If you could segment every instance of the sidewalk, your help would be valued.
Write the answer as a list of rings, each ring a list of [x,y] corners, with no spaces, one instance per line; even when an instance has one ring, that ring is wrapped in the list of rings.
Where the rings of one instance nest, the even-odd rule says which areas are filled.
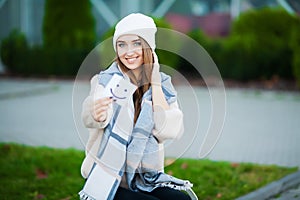
[[[261,188],[246,195],[237,199],[238,200],[265,200],[263,199],[270,200],[299,200],[300,198],[300,171],[298,171],[279,180],[271,183],[266,186]]]
[[[236,162],[249,162],[263,164],[272,164],[291,167],[300,166],[300,148],[299,144],[300,138],[299,130],[300,114],[300,93],[280,92],[265,92],[254,90],[226,89],[227,107],[226,119],[222,134],[213,151],[208,155],[208,159]],[[0,83],[0,112],[3,113],[0,118],[0,142],[16,142],[31,145],[43,145],[60,148],[72,148],[83,149],[88,133],[81,123],[80,114],[82,100],[89,94],[89,82],[80,82],[72,102],[73,81],[63,81],[8,79],[1,78]],[[210,112],[210,100],[208,91],[204,88],[193,87],[198,102],[199,114],[195,110],[195,106],[188,90],[185,86],[175,86],[178,92],[179,102],[184,114],[185,136],[171,144],[166,144],[166,156],[198,158],[199,150],[206,132],[209,126]],[[75,115],[75,123],[73,117]]]

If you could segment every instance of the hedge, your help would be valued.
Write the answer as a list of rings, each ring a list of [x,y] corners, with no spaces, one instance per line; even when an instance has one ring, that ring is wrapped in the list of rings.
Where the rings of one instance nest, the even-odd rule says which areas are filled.
[[[1,58],[3,62],[7,68],[9,74],[28,75],[50,75],[67,76],[76,74],[81,63],[84,59],[88,52],[87,50],[77,49],[46,49],[41,46],[37,46],[29,47],[26,40],[25,35],[19,31],[15,30],[10,33],[8,37],[3,40],[1,44]]]
[[[69,49],[92,49],[96,41],[95,21],[92,15],[91,10],[91,4],[89,0],[63,0],[65,1],[57,0],[46,0],[45,9],[45,13],[43,21],[43,40],[45,48],[51,48],[58,49],[62,48]]]
[[[58,0],[47,0],[45,7],[45,14],[43,22],[43,46],[30,46],[28,45],[24,34],[17,30],[12,31],[7,38],[4,39],[1,44],[1,57],[4,63],[7,67],[8,72],[13,74],[30,75],[44,75],[75,76],[81,64],[88,53],[94,47],[96,38],[95,27],[95,22],[91,12],[91,5],[89,0],[77,0],[76,2],[69,0],[62,1]]]
[[[283,10],[279,9],[264,8],[259,10],[253,10],[243,13],[237,20],[233,21],[231,31],[228,37],[220,39],[212,39],[203,34],[201,29],[191,31],[188,35],[204,47],[214,60],[220,71],[223,78],[246,81],[256,79],[269,79],[275,76],[284,79],[297,79],[300,88],[300,17],[292,15]],[[91,45],[94,39],[87,40],[82,37],[75,39],[71,49],[71,43],[63,44],[63,41],[59,41],[62,37],[57,36],[57,44],[50,45],[50,39],[45,36],[45,45],[30,47],[27,43],[25,35],[15,29],[10,35],[1,42],[1,57],[3,62],[12,73],[54,75],[75,75],[81,63],[90,50]],[[193,74],[194,67],[183,58],[173,53],[158,48],[157,51],[161,63],[184,72],[189,72]],[[158,37],[158,41],[159,47],[170,45],[180,44],[176,37]],[[157,26],[163,28],[172,28],[164,19],[155,19]],[[102,36],[102,42],[113,35],[114,30],[112,27]],[[178,46],[182,52],[189,47]],[[92,28],[87,34],[86,38],[90,38]],[[47,0],[50,2],[55,2],[58,0]],[[85,46],[82,41],[88,41]]]
[[[233,22],[231,35],[223,41],[222,56],[216,61],[224,78],[231,78],[240,80],[261,79],[269,79],[273,76],[277,76],[284,79],[293,79],[294,76],[292,68],[293,64],[292,61],[297,54],[292,55],[296,48],[291,48],[290,43],[292,32],[295,29],[299,30],[300,26],[300,22],[299,17],[291,15],[284,10],[278,9],[265,8],[260,10],[252,10],[241,15],[237,20]],[[299,35],[294,37],[300,37]]]
[[[7,66],[9,71],[12,72],[16,72],[22,70],[22,66],[25,61],[27,57],[25,56],[28,52],[29,48],[25,35],[18,30],[15,29],[10,33],[8,37],[4,38],[1,43],[1,51],[0,49],[1,55],[1,59],[4,65]]]
[[[294,27],[291,33],[291,38],[289,42],[289,45],[292,50],[293,48],[293,58],[292,62],[293,68],[293,73],[297,81],[297,84],[300,89],[300,28],[298,27]]]

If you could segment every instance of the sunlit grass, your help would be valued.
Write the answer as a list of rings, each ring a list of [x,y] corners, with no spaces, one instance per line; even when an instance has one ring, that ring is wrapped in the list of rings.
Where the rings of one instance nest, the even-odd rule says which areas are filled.
[[[84,181],[80,174],[80,167],[85,152],[73,149],[56,149],[44,147],[34,147],[12,144],[0,144],[0,175],[1,179],[0,195],[3,200],[12,200],[16,199],[29,200],[42,199],[61,200],[78,199],[77,193],[82,189]],[[217,162],[206,160],[179,159],[172,164],[166,167],[165,171],[179,178],[190,180],[194,185],[193,189],[201,199],[233,199],[258,188],[272,181],[282,177],[297,170],[296,168],[286,168],[275,166],[265,166],[250,164],[243,164],[223,162]]]
[[[297,170],[296,168],[287,168],[275,166],[268,166],[246,163],[242,163],[218,162],[207,160],[179,159],[173,164],[165,168],[166,173],[172,174],[184,179],[189,179],[194,185],[193,189],[200,199],[233,199],[246,194],[267,184]]]

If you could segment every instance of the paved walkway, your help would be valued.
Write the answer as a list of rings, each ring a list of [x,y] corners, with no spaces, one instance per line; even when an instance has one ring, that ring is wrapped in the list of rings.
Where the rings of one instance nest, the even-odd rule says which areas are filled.
[[[300,138],[299,130],[300,118],[300,93],[276,92],[253,90],[227,89],[227,109],[225,125],[220,139],[208,158],[215,160],[222,160],[234,162],[251,162],[263,164],[274,164],[282,166],[300,166],[300,148],[299,144]],[[0,142],[16,142],[31,145],[44,145],[52,147],[65,148],[73,147],[82,150],[87,137],[87,131],[82,125],[80,119],[81,102],[88,93],[90,83],[83,81],[78,83],[74,91],[74,98],[72,98],[74,81],[65,81],[9,79],[0,78]],[[197,158],[201,143],[208,128],[211,109],[209,93],[205,88],[196,87],[190,88],[183,86],[176,86],[179,97],[179,102],[185,115],[185,136],[179,141],[166,144],[166,156],[180,156]],[[198,103],[199,111],[195,110],[195,99]],[[76,119],[73,120],[73,113]]]

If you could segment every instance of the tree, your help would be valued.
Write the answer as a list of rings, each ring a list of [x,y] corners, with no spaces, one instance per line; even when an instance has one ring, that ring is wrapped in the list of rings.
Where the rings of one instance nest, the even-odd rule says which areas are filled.
[[[48,48],[61,49],[61,48],[68,49],[76,48],[77,49],[88,49],[92,48],[95,43],[96,38],[95,25],[95,21],[92,15],[91,10],[91,5],[89,0],[63,0],[65,1],[57,0],[46,0],[45,11],[43,22],[43,37],[44,47]]]

